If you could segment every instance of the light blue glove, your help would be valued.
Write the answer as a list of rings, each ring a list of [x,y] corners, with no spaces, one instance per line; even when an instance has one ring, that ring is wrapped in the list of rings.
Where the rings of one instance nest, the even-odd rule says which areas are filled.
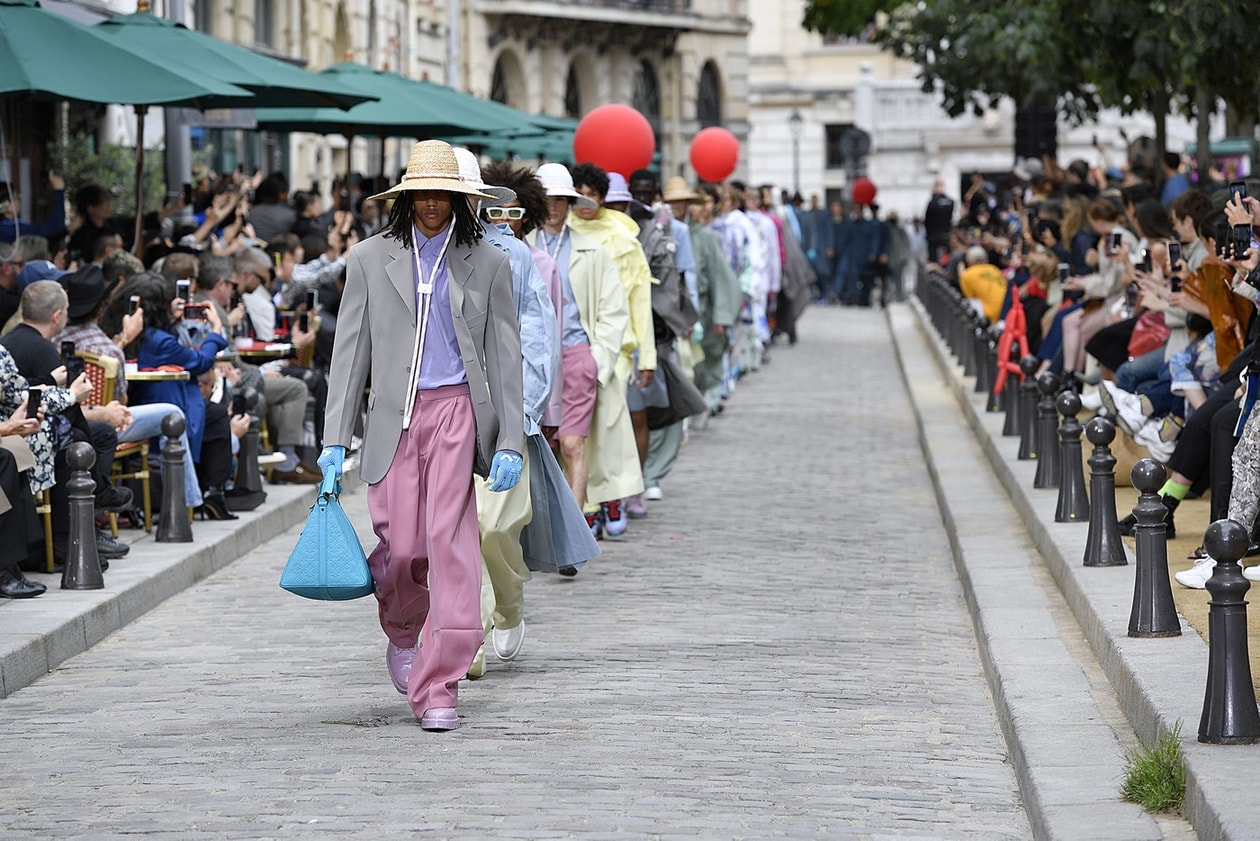
[[[692,334],[690,338],[697,343],[703,342],[705,336],[705,332],[701,322],[697,321],[694,326]]]
[[[488,479],[490,492],[501,492],[510,490],[516,486],[520,478],[523,466],[523,459],[521,455],[513,451],[501,450],[494,455]]]
[[[324,448],[317,460],[317,466],[322,470],[325,482],[328,483],[329,477],[334,483],[342,477],[345,452],[345,446],[333,445]]]

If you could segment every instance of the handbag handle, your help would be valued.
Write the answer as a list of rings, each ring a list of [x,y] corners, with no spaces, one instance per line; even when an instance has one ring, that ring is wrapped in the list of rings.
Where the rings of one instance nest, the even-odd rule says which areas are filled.
[[[332,472],[329,471],[325,473],[319,488],[319,495],[320,499],[325,499],[329,497],[337,498],[340,493],[340,484]]]

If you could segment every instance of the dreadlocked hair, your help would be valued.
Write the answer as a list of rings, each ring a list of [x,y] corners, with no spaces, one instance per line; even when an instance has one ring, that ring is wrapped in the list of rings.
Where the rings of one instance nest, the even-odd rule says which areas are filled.
[[[527,170],[514,167],[509,162],[493,162],[482,169],[482,178],[485,183],[507,188],[514,191],[521,206],[525,211],[523,232],[527,234],[545,224],[549,216],[546,192],[541,183],[533,173]]]
[[[451,192],[452,204],[452,224],[455,246],[473,246],[482,239],[482,228],[475,215],[468,197],[460,193]],[[413,245],[414,212],[413,191],[403,191],[396,197],[390,210],[385,236],[399,242],[408,249]]]

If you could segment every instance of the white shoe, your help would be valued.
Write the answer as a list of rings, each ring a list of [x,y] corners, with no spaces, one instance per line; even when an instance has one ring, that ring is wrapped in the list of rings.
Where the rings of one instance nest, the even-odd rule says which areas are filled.
[[[1150,419],[1133,436],[1135,442],[1147,449],[1151,457],[1160,462],[1166,464],[1176,448],[1176,440],[1170,441],[1164,441],[1160,434],[1160,429],[1162,425],[1162,421],[1158,419]]]
[[[1243,576],[1249,580],[1254,581],[1260,581],[1260,565],[1248,567],[1243,569]]]
[[[643,499],[650,501],[658,501],[663,499],[663,494],[659,486],[653,486],[645,489],[643,493]]]
[[[1102,406],[1102,401],[1100,389],[1095,389],[1080,395],[1081,406],[1084,410],[1097,412]]]
[[[282,453],[278,452],[262,454],[257,456],[257,462],[260,468],[273,467],[276,465],[281,464],[286,460],[286,456]]]
[[[491,634],[492,644],[496,654],[500,660],[509,661],[515,658],[519,653],[525,637],[525,623],[523,619],[516,627],[504,629],[494,628]]]
[[[1114,410],[1118,424],[1125,432],[1132,436],[1136,436],[1137,432],[1142,429],[1147,419],[1141,408],[1141,398],[1137,395],[1124,391],[1110,381],[1103,381],[1099,387],[1105,390],[1105,395],[1100,395],[1100,400]]]
[[[1179,572],[1174,575],[1177,582],[1188,588],[1195,589],[1205,589],[1206,582],[1212,575],[1216,562],[1208,557],[1196,561],[1195,565],[1190,569]]]

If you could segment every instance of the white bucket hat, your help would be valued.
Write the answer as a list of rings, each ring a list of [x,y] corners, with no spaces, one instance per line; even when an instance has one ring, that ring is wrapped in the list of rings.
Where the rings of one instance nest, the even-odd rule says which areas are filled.
[[[609,188],[605,197],[605,203],[622,202],[629,202],[634,200],[634,198],[628,189],[628,185],[625,177],[618,173],[610,171],[606,173],[609,180]]]
[[[566,167],[558,163],[545,163],[538,167],[535,174],[537,178],[542,185],[547,196],[552,197],[563,197],[575,199],[579,208],[593,209],[599,205],[592,199],[581,194],[575,190],[571,174]]]
[[[454,152],[459,168],[460,176],[465,183],[481,193],[489,195],[491,199],[483,201],[483,206],[494,206],[514,200],[517,196],[515,192],[509,188],[489,185],[483,183],[479,164],[475,155],[469,149],[461,147],[455,147]]]
[[[476,189],[461,178],[460,168],[451,146],[445,142],[434,140],[425,140],[417,143],[413,146],[406,171],[400,183],[383,192],[370,197],[370,199],[393,199],[404,191],[430,190],[454,192],[481,198],[495,198],[489,194]]]

